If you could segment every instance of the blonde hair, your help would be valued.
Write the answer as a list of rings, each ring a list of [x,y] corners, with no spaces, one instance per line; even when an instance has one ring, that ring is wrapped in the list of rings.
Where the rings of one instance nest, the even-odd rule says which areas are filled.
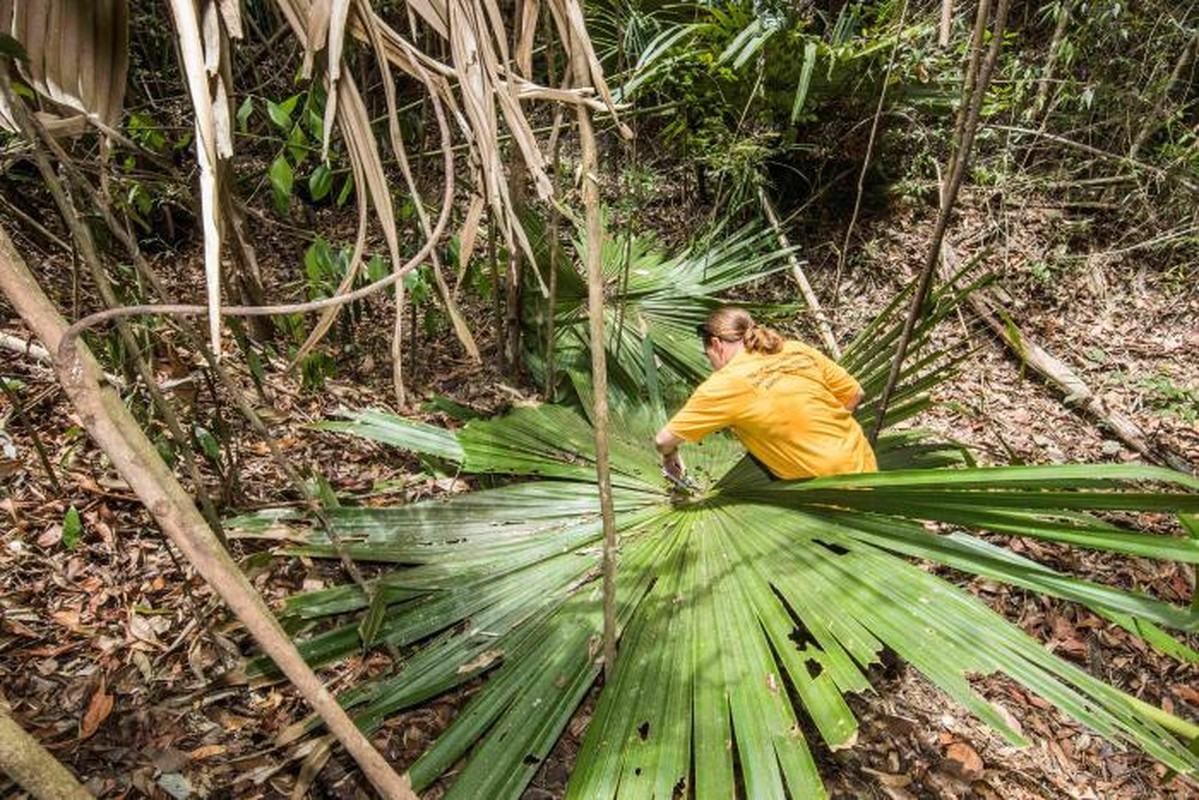
[[[782,350],[784,343],[783,337],[775,331],[766,327],[758,326],[748,312],[741,308],[725,306],[711,313],[700,330],[705,337],[715,337],[727,342],[741,341],[750,353],[776,354]]]

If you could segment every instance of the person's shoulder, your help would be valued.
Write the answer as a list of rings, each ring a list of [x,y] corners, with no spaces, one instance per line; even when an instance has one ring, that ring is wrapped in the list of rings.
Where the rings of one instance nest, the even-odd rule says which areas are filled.
[[[696,394],[726,394],[745,390],[749,386],[748,373],[752,371],[754,365],[751,359],[735,359],[722,368],[711,373],[696,389]]]
[[[789,354],[820,355],[820,352],[815,348],[803,342],[796,340],[786,340],[784,344],[783,352]]]

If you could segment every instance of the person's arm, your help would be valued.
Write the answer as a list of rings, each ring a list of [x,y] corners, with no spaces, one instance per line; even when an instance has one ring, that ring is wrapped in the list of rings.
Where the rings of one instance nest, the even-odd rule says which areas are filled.
[[[814,348],[810,348],[812,356],[819,364],[823,380],[826,386],[843,406],[852,414],[864,398],[864,392],[857,380],[852,377],[845,369]]]
[[[676,478],[682,479],[685,472],[685,467],[678,453],[678,447],[686,440],[672,432],[668,426],[663,426],[656,435],[655,442],[656,449],[662,457],[662,463],[663,469]]]
[[[662,458],[663,468],[675,478],[683,478],[685,469],[677,449],[683,442],[696,443],[708,434],[729,426],[737,419],[748,395],[743,383],[717,373],[698,387],[681,410],[660,429],[655,437],[655,446]]]

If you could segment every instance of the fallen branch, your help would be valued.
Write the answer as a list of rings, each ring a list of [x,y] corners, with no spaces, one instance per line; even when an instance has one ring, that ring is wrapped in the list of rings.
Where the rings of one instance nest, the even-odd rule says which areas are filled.
[[[0,699],[0,769],[18,785],[38,800],[91,800],[92,795],[83,788],[69,770],[19,725],[11,716],[7,704]]]
[[[32,361],[53,368],[53,357],[43,346],[33,341],[0,332],[0,348],[25,357]],[[123,379],[113,374],[104,373],[105,380],[122,392],[125,388],[125,383]]]
[[[1024,333],[1002,310],[1003,304],[994,291],[984,287],[971,293],[967,300],[974,313],[1014,352],[1021,362],[1062,394],[1067,405],[1080,409],[1108,428],[1123,442],[1149,460],[1194,475],[1197,469],[1181,455],[1154,446],[1138,425],[1120,412],[1110,409],[1068,365],[1028,338]],[[960,269],[960,260],[950,242],[943,242],[941,250],[941,274],[947,280]]]
[[[841,352],[832,331],[828,319],[797,258],[789,251],[788,260],[795,280],[809,307],[813,312],[820,335],[827,350],[834,360],[840,360]],[[764,189],[759,186],[759,200],[781,246],[790,251],[790,244],[771,202]]]
[[[104,387],[100,367],[84,344],[65,340],[69,328],[40,287],[5,232],[0,227],[0,290],[48,350],[59,353],[54,365],[60,381],[92,438],[97,442],[164,531],[226,603],[241,622],[324,721],[383,796],[390,798],[415,798],[407,779],[397,775],[361,732],[304,661],[263,600],[203,520],[190,497],[176,479],[118,396]]]

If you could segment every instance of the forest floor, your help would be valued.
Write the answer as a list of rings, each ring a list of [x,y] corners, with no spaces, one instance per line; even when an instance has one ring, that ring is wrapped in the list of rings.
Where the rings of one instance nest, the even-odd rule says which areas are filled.
[[[87,438],[45,364],[5,351],[3,376],[20,381],[21,414],[0,398],[0,692],[24,726],[103,797],[285,797],[306,785],[311,797],[367,796],[351,761],[337,753],[316,777],[302,772],[297,750],[274,746],[274,735],[307,712],[289,688],[225,686],[218,679],[253,650],[247,636],[158,532],[127,486]],[[1199,464],[1199,282],[1183,271],[1155,269],[1151,255],[1069,256],[1080,234],[1066,215],[1046,209],[1005,210],[998,224],[984,196],[968,198],[954,233],[961,242],[990,229],[989,260],[1015,300],[1008,311],[1036,341],[1069,363],[1108,404],[1137,421],[1153,441]],[[954,705],[914,671],[893,665],[877,674],[876,692],[852,698],[862,728],[854,748],[817,755],[830,792],[839,798],[1195,798],[1199,783],[1174,777],[1142,754],[1120,751],[1006,680],[976,675],[976,685],[1033,745],[1016,749]],[[425,473],[415,460],[377,445],[313,429],[337,409],[390,405],[387,309],[369,303],[352,334],[340,337],[357,349],[335,353],[340,371],[319,391],[307,391],[272,363],[261,407],[269,413],[273,434],[292,465],[324,476],[335,491],[386,504],[463,488],[459,482]],[[937,392],[938,406],[919,423],[972,447],[984,464],[1137,461],[1136,454],[1064,403],[963,314],[940,333],[947,340],[969,336],[979,347]],[[1063,657],[1156,706],[1199,720],[1199,669],[1175,663],[1083,609],[977,579],[968,587]],[[196,423],[226,438],[221,461],[205,464],[211,491],[230,514],[298,502],[265,448],[234,419],[237,413],[193,372],[196,358],[175,341],[162,364],[177,382],[171,397]],[[903,206],[859,226],[860,254],[848,264],[834,327],[845,340],[911,278],[926,252],[929,208]],[[470,362],[448,332],[423,340],[408,378],[419,396],[438,394],[488,414],[536,392]],[[1045,563],[1121,586],[1142,588],[1174,603],[1188,603],[1196,580],[1190,568],[1080,551],[1012,537],[1009,547]],[[233,551],[268,601],[342,580],[327,564],[275,555],[258,543],[233,541]],[[471,688],[397,717],[375,736],[378,744],[396,766],[405,767],[455,715]],[[525,794],[532,800],[560,797],[589,714],[588,701]],[[305,244],[287,229],[262,229],[259,250],[279,265],[298,262]],[[387,657],[376,654],[325,672],[331,690],[343,689],[361,673],[387,669]],[[837,265],[826,250],[808,254],[810,277],[822,293]],[[35,434],[54,465],[60,485],[54,485],[36,460]],[[0,305],[0,333],[27,337],[6,306]],[[475,325],[488,365],[498,346],[485,323]],[[795,296],[785,277],[757,289],[767,297]],[[691,211],[682,201],[661,203],[660,216],[687,217]],[[37,268],[70,264],[60,251]],[[17,242],[24,252],[38,252],[45,242]],[[231,361],[249,393],[249,371]],[[20,795],[0,778],[0,797]]]

